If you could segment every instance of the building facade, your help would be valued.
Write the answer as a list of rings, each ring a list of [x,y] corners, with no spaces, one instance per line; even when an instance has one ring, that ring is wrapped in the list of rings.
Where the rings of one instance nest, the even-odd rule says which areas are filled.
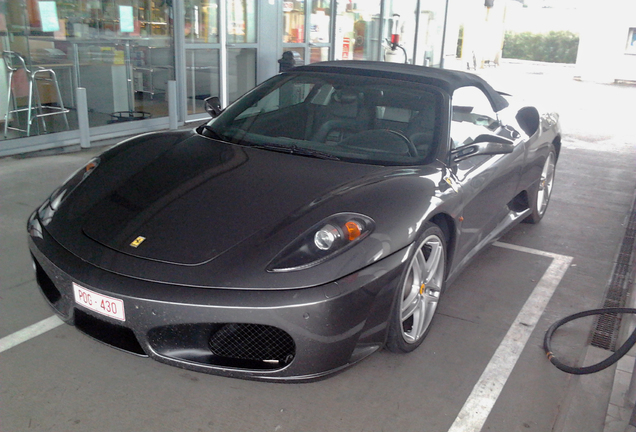
[[[617,0],[607,4],[607,7],[597,8],[591,4],[583,3],[581,7],[582,13],[582,22],[594,24],[581,27],[579,46],[576,65],[576,75],[583,80],[606,83],[623,82],[636,82],[636,4],[631,0]]]
[[[440,66],[443,61],[447,0],[196,0],[0,0],[0,42],[4,61],[0,71],[0,120],[3,130],[0,146],[0,156],[80,144],[85,147],[97,140],[161,129],[173,128],[206,118],[204,98],[219,95],[224,106],[280,70],[282,54],[290,50],[296,64],[343,59],[403,61],[421,65]],[[398,35],[403,51],[386,53],[392,34]],[[445,42],[453,56],[456,39]]]

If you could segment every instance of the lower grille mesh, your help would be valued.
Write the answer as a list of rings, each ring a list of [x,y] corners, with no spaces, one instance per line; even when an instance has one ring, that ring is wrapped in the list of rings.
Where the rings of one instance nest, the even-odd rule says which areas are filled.
[[[293,359],[295,352],[295,345],[293,339],[285,332],[275,327],[265,325],[232,323],[224,325],[211,336],[209,343],[210,349],[215,356],[235,359],[266,362],[274,361],[283,365],[289,364]]]

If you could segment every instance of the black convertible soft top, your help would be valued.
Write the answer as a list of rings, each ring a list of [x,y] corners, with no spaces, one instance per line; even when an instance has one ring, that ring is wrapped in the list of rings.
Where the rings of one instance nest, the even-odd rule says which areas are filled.
[[[508,106],[508,101],[480,77],[472,73],[406,64],[372,61],[346,60],[348,61],[334,61],[314,63],[294,68],[288,72],[305,71],[343,73],[405,80],[433,85],[441,88],[452,95],[457,88],[468,86],[475,86],[481,89],[488,97],[495,112],[500,111]]]

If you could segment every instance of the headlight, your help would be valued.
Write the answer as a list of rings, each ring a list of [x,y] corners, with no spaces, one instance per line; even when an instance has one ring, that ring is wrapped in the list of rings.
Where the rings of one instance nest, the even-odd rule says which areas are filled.
[[[72,191],[88,177],[100,163],[100,157],[95,157],[88,161],[86,165],[81,168],[66,180],[63,185],[54,191],[46,202],[42,205],[38,211],[38,215],[43,225],[47,225],[50,221],[53,215],[60,205],[72,192]]]
[[[339,213],[328,218],[313,226],[285,248],[270,264],[266,270],[276,272],[282,272],[306,269],[319,264],[345,251],[369,235],[374,227],[374,221],[366,216],[354,213]]]
[[[363,226],[362,222],[354,220],[349,220],[341,227],[327,224],[314,235],[314,242],[317,248],[321,250],[326,251],[342,246],[346,246],[347,242],[352,242],[356,240],[362,235]]]

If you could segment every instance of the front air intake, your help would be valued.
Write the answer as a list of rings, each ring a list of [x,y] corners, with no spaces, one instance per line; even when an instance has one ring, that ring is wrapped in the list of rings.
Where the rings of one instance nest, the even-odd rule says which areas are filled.
[[[76,308],[74,315],[74,324],[79,331],[101,342],[124,351],[141,356],[147,356],[131,329],[118,325],[106,322],[92,316]]]
[[[295,344],[291,336],[284,331],[272,326],[254,324],[230,323],[222,326],[210,337],[209,346],[214,356],[230,359],[269,363],[281,367],[287,365],[293,360],[295,353]]]
[[[37,283],[41,290],[44,295],[50,303],[51,305],[55,305],[61,298],[61,294],[51,279],[47,274],[39,263],[33,258],[33,260],[35,267],[36,277]]]

